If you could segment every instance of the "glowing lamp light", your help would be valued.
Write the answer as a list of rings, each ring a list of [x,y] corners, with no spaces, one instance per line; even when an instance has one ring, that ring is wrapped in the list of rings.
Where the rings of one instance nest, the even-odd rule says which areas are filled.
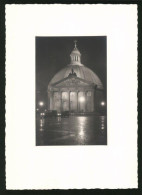
[[[81,130],[79,134],[81,136],[85,135],[83,134],[85,133]]]
[[[44,104],[41,100],[39,103],[40,106],[43,106]]]
[[[103,107],[105,104],[105,102],[102,101],[101,104]]]
[[[80,97],[79,100],[80,102],[84,102],[85,100],[85,98],[84,97]]]

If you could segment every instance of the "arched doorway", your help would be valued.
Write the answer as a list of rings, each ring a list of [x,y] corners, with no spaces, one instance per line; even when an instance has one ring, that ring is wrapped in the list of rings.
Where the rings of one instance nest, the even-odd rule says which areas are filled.
[[[93,97],[92,91],[87,91],[86,96],[86,112],[92,112],[93,110],[94,105],[93,107],[93,101],[92,97]]]
[[[86,103],[85,92],[79,92],[78,95],[78,103],[79,107],[78,108],[79,112],[85,112],[85,107]]]
[[[69,109],[69,97],[68,92],[62,92],[62,111],[68,111]]]
[[[75,92],[70,92],[70,111],[72,112],[76,112],[77,110],[77,93]]]

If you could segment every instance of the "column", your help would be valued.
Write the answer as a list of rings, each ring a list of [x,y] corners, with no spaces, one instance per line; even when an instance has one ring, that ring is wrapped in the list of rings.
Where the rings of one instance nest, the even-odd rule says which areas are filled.
[[[85,112],[87,112],[87,91],[85,91]]]
[[[69,112],[70,110],[70,91],[68,92],[69,102]]]
[[[51,109],[50,108],[50,91],[47,91],[47,110]]]
[[[53,93],[55,92],[51,91],[50,94],[50,110],[53,110]]]
[[[77,112],[79,112],[79,105],[78,98],[78,94],[79,92],[77,90]]]
[[[62,91],[60,91],[60,112],[62,112]]]
[[[93,108],[92,112],[96,111],[95,110],[95,108],[94,95],[95,93],[93,89],[91,92],[92,98],[92,108]]]

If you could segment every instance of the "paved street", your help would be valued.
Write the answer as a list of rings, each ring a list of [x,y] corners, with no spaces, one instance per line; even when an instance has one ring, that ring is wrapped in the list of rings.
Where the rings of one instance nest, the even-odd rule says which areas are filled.
[[[53,117],[49,117],[46,119],[37,119],[36,140],[36,145],[88,145],[106,145],[107,143],[107,138],[106,117],[104,116],[70,116],[69,118]]]

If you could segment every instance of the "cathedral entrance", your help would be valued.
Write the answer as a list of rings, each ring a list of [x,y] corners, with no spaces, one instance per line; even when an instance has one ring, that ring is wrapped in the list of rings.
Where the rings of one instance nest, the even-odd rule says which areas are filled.
[[[68,92],[62,92],[62,111],[68,111],[69,109],[69,97]]]
[[[78,101],[79,107],[78,111],[81,112],[85,112],[85,107],[86,103],[85,92],[79,92],[78,95]]]
[[[93,112],[94,108],[93,101],[93,95],[91,91],[88,91],[86,94],[86,111],[89,112]]]
[[[72,112],[76,112],[77,110],[77,93],[75,92],[70,92],[70,111]]]

